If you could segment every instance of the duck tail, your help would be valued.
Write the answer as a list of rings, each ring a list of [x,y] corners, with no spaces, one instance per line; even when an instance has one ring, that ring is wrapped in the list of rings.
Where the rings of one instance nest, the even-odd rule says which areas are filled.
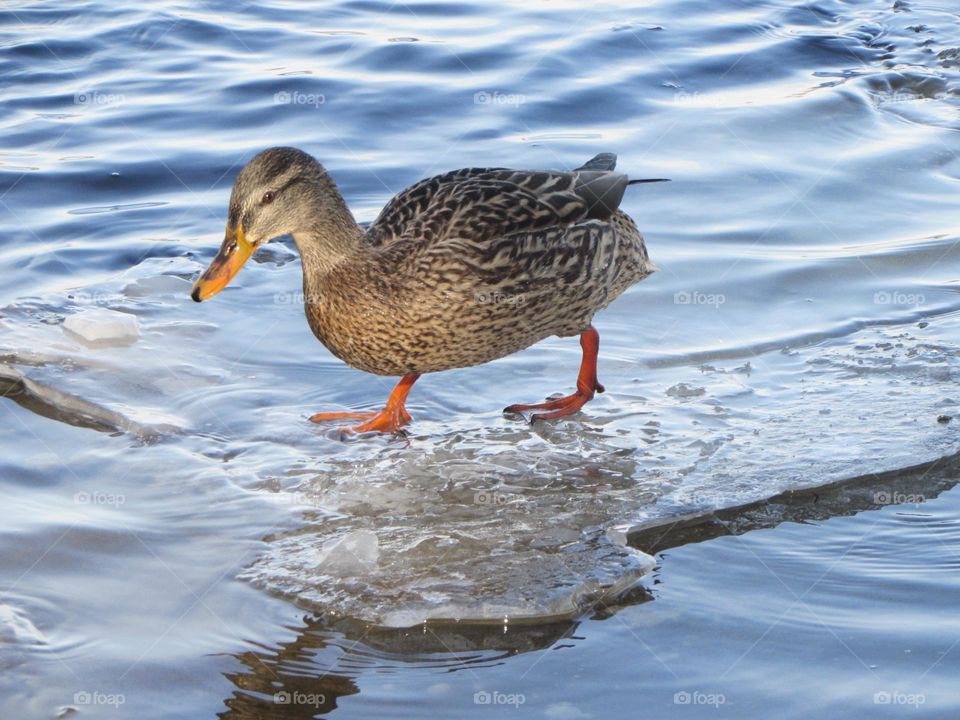
[[[616,154],[610,153],[599,153],[582,166],[575,169],[573,172],[585,170],[610,171],[615,170],[617,159]]]
[[[627,185],[641,184],[646,183],[669,182],[671,179],[663,178],[650,178],[648,179],[634,179],[628,180]]]
[[[587,171],[600,171],[611,172],[615,170],[617,162],[617,155],[613,153],[599,153],[588,161],[583,165],[575,169],[574,172]],[[648,179],[633,179],[627,181],[627,185],[662,182],[666,182],[670,180],[666,178],[652,178]]]

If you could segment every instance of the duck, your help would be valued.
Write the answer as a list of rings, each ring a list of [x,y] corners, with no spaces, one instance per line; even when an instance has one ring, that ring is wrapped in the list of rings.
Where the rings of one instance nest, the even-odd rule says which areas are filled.
[[[285,236],[291,237],[301,257],[305,316],[314,335],[332,354],[350,366],[369,373],[400,378],[382,409],[366,412],[321,412],[308,417],[311,422],[360,421],[342,429],[350,433],[396,433],[412,419],[404,406],[415,381],[424,374],[484,364],[523,350],[546,338],[579,336],[582,358],[574,393],[539,403],[509,405],[504,411],[539,423],[572,415],[605,389],[596,375],[600,339],[592,318],[630,287],[657,271],[635,222],[619,206],[630,185],[665,181],[661,178],[633,180],[616,171],[616,154],[601,153],[573,171],[518,170],[503,168],[463,168],[421,180],[393,197],[369,226],[361,226],[354,218],[337,185],[319,161],[305,151],[291,147],[272,147],[257,154],[238,173],[230,195],[225,236],[218,253],[191,287],[191,299],[200,303],[222,291],[263,243]]]

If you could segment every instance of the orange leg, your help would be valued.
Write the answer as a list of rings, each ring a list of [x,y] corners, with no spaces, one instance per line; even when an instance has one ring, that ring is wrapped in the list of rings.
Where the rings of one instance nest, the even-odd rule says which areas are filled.
[[[531,422],[542,420],[550,420],[570,415],[578,411],[582,406],[593,398],[595,392],[604,393],[604,388],[597,380],[597,361],[599,346],[599,334],[592,326],[580,335],[580,339],[583,355],[577,381],[577,390],[574,394],[539,404],[516,404],[505,408],[504,412],[514,413],[530,410],[549,410],[550,412],[531,415]]]
[[[365,421],[353,427],[343,428],[347,432],[358,433],[376,431],[374,432],[395,433],[401,427],[410,421],[411,417],[404,407],[406,399],[419,374],[408,374],[403,377],[391,393],[384,408],[376,412],[361,413],[349,412],[319,413],[309,417],[310,422],[320,423],[328,421],[348,419],[364,420]]]

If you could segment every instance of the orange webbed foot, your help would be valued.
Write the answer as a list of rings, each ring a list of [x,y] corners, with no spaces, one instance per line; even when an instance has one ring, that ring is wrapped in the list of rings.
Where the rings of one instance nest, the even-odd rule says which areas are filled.
[[[380,411],[363,413],[353,412],[316,413],[308,419],[315,423],[344,420],[363,420],[360,424],[340,429],[345,433],[364,433],[368,432],[397,433],[401,427],[410,421],[411,417],[404,407],[405,401],[413,384],[419,376],[414,374],[405,376],[401,380],[391,394],[384,408]]]
[[[605,389],[599,382],[596,375],[599,344],[599,335],[592,326],[580,335],[580,339],[583,355],[575,393],[538,404],[515,404],[503,409],[507,413],[518,413],[531,410],[548,410],[548,412],[531,415],[530,422],[556,419],[573,414],[594,397],[594,393],[603,393]]]
[[[341,428],[341,432],[350,434],[370,432],[397,433],[401,427],[411,421],[411,416],[402,408],[398,411],[386,408],[376,412],[360,413],[346,412],[318,413],[308,418],[311,422],[320,423],[343,420],[363,420],[360,424]]]
[[[582,391],[578,388],[576,393],[538,404],[515,404],[503,409],[508,413],[518,413],[531,410],[549,410],[550,412],[533,414],[530,418],[531,423],[538,421],[558,419],[575,413],[594,397],[594,391]],[[595,391],[603,392],[602,386],[598,386]]]

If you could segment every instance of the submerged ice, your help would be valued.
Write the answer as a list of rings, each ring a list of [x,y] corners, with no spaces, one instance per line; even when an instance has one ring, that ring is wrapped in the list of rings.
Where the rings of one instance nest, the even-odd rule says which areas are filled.
[[[355,530],[325,544],[318,553],[317,570],[336,576],[349,576],[370,573],[376,569],[379,552],[379,545],[376,533],[368,530]]]
[[[63,328],[90,345],[103,347],[128,345],[136,342],[140,336],[138,319],[129,313],[119,312],[103,308],[84,310],[66,317],[63,323]]]

